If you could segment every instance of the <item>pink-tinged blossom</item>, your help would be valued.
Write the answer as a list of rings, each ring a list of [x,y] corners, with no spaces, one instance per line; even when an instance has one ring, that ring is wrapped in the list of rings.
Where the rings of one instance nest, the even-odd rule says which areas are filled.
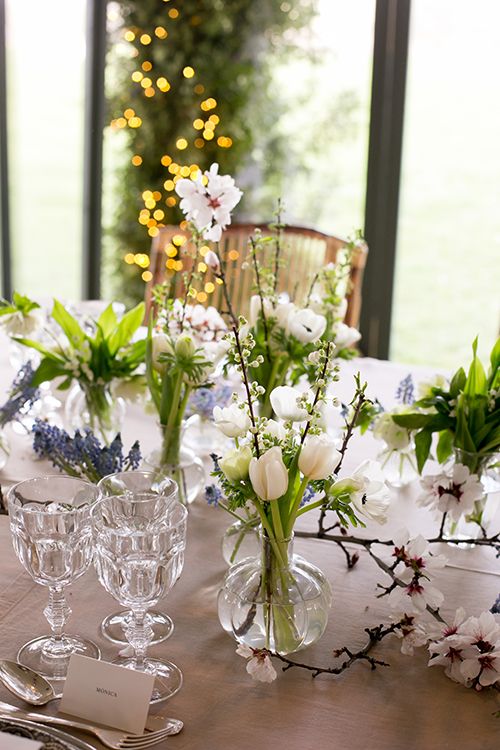
[[[467,466],[458,463],[453,465],[451,474],[444,473],[425,477],[420,481],[424,491],[417,500],[419,505],[435,509],[442,513],[447,513],[454,521],[458,521],[461,516],[469,514],[473,511],[475,503],[483,498],[484,490],[476,474],[471,474]]]
[[[396,535],[393,556],[398,560],[394,570],[396,577],[405,585],[396,587],[389,595],[389,601],[391,606],[405,610],[409,607],[413,611],[424,611],[428,605],[431,609],[438,609],[444,601],[444,594],[430,583],[431,576],[435,571],[443,568],[447,559],[440,555],[436,556],[430,555],[429,544],[421,534],[412,540],[408,539],[409,535],[406,530]]]
[[[228,175],[218,175],[218,164],[212,164],[209,170],[204,173],[204,180],[200,174],[196,181],[189,179],[182,179],[177,182],[175,189],[177,193],[181,198],[180,207],[188,221],[192,221],[205,239],[216,242],[220,240],[222,232],[231,222],[231,212],[241,199],[242,193],[236,186],[233,178]]]
[[[264,649],[254,649],[244,644],[239,644],[236,650],[237,654],[247,659],[246,670],[254,680],[262,682],[269,683],[275,680],[277,675],[268,652]]]
[[[421,622],[418,615],[413,613],[409,614],[407,612],[397,615],[393,615],[391,619],[396,622],[401,622],[401,627],[394,631],[395,635],[401,639],[401,652],[405,655],[413,655],[414,649],[426,645],[429,639],[426,626],[423,622]]]

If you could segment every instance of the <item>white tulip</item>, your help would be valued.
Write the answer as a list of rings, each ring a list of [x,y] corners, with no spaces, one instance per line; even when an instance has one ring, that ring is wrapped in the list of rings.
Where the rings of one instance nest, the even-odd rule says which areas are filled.
[[[248,477],[249,464],[252,458],[252,450],[248,445],[240,449],[234,449],[228,452],[223,458],[219,460],[219,466],[222,471],[228,480],[232,482],[237,482]]]
[[[297,310],[291,314],[288,320],[288,332],[302,343],[310,343],[319,340],[325,331],[327,321],[323,315],[318,315],[310,309],[306,308],[305,309]]]
[[[292,387],[288,386],[279,386],[274,388],[270,395],[270,402],[273,409],[279,418],[288,421],[298,422],[303,421],[307,418],[308,414],[307,410],[298,406],[298,399],[303,395]]]
[[[216,405],[213,410],[213,416],[216,427],[226,436],[231,438],[235,438],[243,436],[251,426],[251,422],[245,410],[240,408],[235,404],[231,404],[230,406],[222,408]]]
[[[152,336],[152,363],[154,368],[162,375],[166,369],[166,362],[162,362],[158,360],[159,355],[164,353],[175,354],[169,337],[165,333],[160,333]]]
[[[259,295],[252,295],[250,301],[249,318],[249,322],[252,327],[256,325],[261,314],[262,307],[263,308],[266,319],[273,315],[273,309],[269,300],[264,297],[262,303]]]
[[[249,475],[252,486],[256,494],[260,499],[269,501],[277,499],[284,495],[288,488],[288,471],[283,461],[282,452],[280,446],[274,446],[258,458],[252,458],[249,468]]]
[[[318,480],[325,479],[333,473],[340,461],[341,457],[341,453],[335,449],[335,441],[324,433],[319,435],[308,435],[303,444],[299,455],[298,464],[299,469],[304,476],[312,480]]]

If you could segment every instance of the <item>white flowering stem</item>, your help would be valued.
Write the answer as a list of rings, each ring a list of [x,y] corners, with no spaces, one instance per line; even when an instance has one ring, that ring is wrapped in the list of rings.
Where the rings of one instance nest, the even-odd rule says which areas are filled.
[[[253,262],[258,293],[260,301],[261,312],[266,348],[267,357],[269,362],[271,362],[271,353],[269,341],[269,334],[266,316],[264,306],[264,301],[260,275],[259,264],[255,253],[256,247],[256,243],[254,238],[250,236],[250,242],[252,250],[251,256]]]
[[[317,387],[313,403],[308,413],[312,415],[319,400],[324,390],[324,385],[329,363],[330,356],[331,342],[328,341],[325,352],[325,359],[319,379],[323,384]],[[309,419],[304,429],[301,438],[300,444],[303,445],[304,442],[310,427],[311,422]]]
[[[261,417],[271,418],[273,411],[270,402],[270,395],[274,388],[283,385],[287,375],[290,359],[287,355],[277,355],[273,360],[272,368],[266,387],[263,404],[261,404]]]

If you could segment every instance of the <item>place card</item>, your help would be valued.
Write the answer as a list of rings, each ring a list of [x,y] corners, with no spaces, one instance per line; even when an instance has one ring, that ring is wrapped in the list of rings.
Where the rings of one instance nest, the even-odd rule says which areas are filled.
[[[41,750],[43,747],[43,743],[38,741],[33,740],[6,732],[0,731],[0,750]]]
[[[135,734],[143,733],[149,709],[155,676],[91,658],[73,654],[70,658],[66,680],[60,705],[60,712]]]

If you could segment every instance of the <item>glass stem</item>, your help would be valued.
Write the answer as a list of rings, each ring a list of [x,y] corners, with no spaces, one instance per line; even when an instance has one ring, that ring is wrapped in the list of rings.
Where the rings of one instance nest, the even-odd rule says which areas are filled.
[[[71,613],[71,610],[66,602],[64,587],[51,586],[49,589],[49,601],[47,606],[43,612],[51,628],[52,639],[56,642],[60,642],[63,639],[64,627]]]
[[[144,671],[145,667],[145,659],[148,647],[153,637],[153,632],[151,627],[146,618],[146,610],[133,610],[131,619],[125,628],[126,636],[130,644],[134,648],[135,656],[135,661],[134,668],[140,671]]]

